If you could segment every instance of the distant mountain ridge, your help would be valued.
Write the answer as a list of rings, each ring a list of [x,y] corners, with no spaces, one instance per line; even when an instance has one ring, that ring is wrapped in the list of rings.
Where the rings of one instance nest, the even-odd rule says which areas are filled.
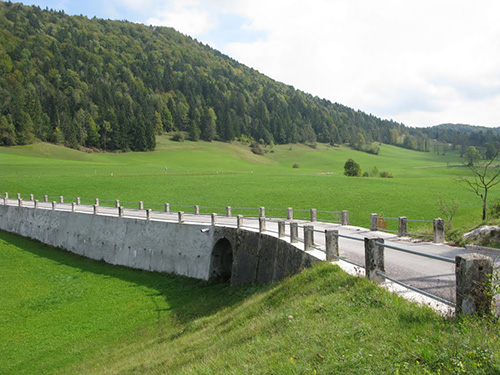
[[[430,129],[444,129],[451,130],[459,132],[468,133],[475,133],[492,131],[496,135],[500,135],[500,127],[489,127],[473,125],[464,124],[460,124],[444,123],[446,124],[441,124],[430,127]]]

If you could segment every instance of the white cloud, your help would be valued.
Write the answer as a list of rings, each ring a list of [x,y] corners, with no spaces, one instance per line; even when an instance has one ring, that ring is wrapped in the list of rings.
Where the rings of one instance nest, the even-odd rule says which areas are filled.
[[[250,27],[266,31],[268,39],[250,43],[234,43],[225,47],[226,53],[274,78],[316,95],[370,112],[382,117],[392,117],[413,126],[420,126],[452,121],[500,125],[500,118],[495,109],[488,106],[498,102],[498,93],[500,86],[500,50],[497,46],[500,39],[500,25],[495,18],[500,12],[500,3],[492,1],[475,2],[467,0],[409,1],[388,0],[378,1],[360,0],[356,2],[312,0],[307,2],[295,1],[236,0],[231,10],[245,15],[251,20]],[[476,109],[484,110],[480,116]]]

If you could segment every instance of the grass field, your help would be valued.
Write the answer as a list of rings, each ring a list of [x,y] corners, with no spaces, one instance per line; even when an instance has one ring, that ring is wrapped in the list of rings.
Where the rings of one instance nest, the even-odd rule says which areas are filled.
[[[429,309],[416,306],[379,288],[365,279],[352,277],[326,262],[277,284],[233,287],[112,266],[93,261],[10,234],[0,231],[0,374],[129,374],[460,374],[498,374],[500,370],[500,334],[498,322],[490,320],[443,318]]]
[[[316,150],[300,144],[275,146],[273,151],[261,156],[253,155],[248,147],[238,143],[172,142],[165,136],[160,136],[156,152],[146,153],[86,153],[49,144],[41,143],[20,147],[0,148],[0,191],[28,194],[33,192],[39,200],[46,193],[54,199],[62,194],[68,199],[78,196],[89,199],[100,198],[101,202],[119,199],[125,205],[135,206],[138,200],[151,203],[171,203],[172,209],[188,211],[195,204],[205,207],[253,207],[311,209],[330,211],[349,210],[352,224],[367,226],[372,212],[391,217],[406,216],[410,219],[431,219],[442,216],[437,203],[437,198],[449,203],[454,200],[460,205],[453,224],[465,230],[480,222],[481,200],[456,182],[457,176],[467,175],[467,169],[458,167],[447,168],[447,164],[458,165],[462,163],[456,152],[448,152],[445,156],[419,152],[383,145],[378,156],[339,147],[319,144]],[[374,166],[393,175],[393,179],[371,178],[351,178],[343,175],[343,166],[348,157],[356,160],[364,170],[370,171]],[[490,193],[490,201],[498,197],[500,189],[496,188]],[[212,208],[202,208],[202,212],[218,211]],[[291,168],[296,162],[301,168]]]

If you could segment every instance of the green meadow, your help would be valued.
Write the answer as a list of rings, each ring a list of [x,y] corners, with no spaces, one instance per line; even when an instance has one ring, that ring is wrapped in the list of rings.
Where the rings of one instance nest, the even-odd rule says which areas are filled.
[[[108,204],[117,199],[125,206],[135,207],[137,201],[161,204],[167,202],[176,210],[190,211],[193,205],[202,205],[202,212],[224,212],[213,207],[231,207],[280,209],[282,211],[268,211],[268,216],[284,214],[284,208],[306,209],[315,208],[321,211],[350,211],[350,223],[367,227],[371,212],[390,217],[406,216],[410,219],[429,220],[442,216],[437,203],[438,198],[450,205],[454,200],[459,206],[454,222],[455,227],[465,230],[480,222],[481,200],[458,184],[455,178],[469,175],[457,152],[447,152],[445,156],[413,151],[383,144],[379,155],[372,155],[346,148],[319,144],[316,149],[303,145],[280,145],[261,156],[252,154],[249,147],[239,143],[173,142],[166,136],[160,136],[156,151],[144,153],[87,153],[44,143],[18,147],[0,148],[0,191],[8,191],[11,195],[20,192],[26,198],[31,192],[40,200],[45,193],[54,200],[61,195],[68,201],[79,195],[90,203],[95,197]],[[395,178],[351,178],[343,175],[343,165],[348,158],[353,158],[368,173],[374,167],[392,174]],[[490,195],[490,201],[498,196],[500,189],[494,188]],[[333,219],[329,214],[320,214],[323,219]],[[296,216],[307,216],[307,212],[296,212]],[[410,224],[411,232],[418,225]],[[425,224],[428,232],[431,224]],[[297,163],[300,168],[291,168]],[[245,210],[244,215],[253,213]],[[150,206],[157,209],[161,206]]]
[[[349,276],[336,266],[323,263],[279,283],[232,287],[221,283],[213,283],[113,266],[90,260],[11,234],[0,232],[0,374],[30,375],[49,374],[84,374],[89,375],[130,374],[311,374],[498,374],[500,370],[500,335],[498,322],[491,319],[476,320],[441,317],[428,308],[420,307],[387,292],[365,279]]]

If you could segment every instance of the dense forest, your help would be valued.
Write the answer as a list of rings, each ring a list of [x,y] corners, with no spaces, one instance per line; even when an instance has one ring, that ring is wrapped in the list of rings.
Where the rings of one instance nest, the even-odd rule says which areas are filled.
[[[292,87],[275,81],[203,44],[169,28],[67,15],[62,12],[8,2],[0,2],[0,145],[24,145],[37,139],[76,148],[83,147],[126,151],[131,150],[142,151],[155,149],[155,134],[166,132],[183,132],[193,140],[217,140],[250,139],[264,144],[301,143],[314,144],[318,141],[333,144],[349,143],[352,147],[369,152],[379,152],[374,142],[383,142],[417,150],[430,151],[430,140],[435,134],[411,128],[389,120],[385,120],[296,90]]]

